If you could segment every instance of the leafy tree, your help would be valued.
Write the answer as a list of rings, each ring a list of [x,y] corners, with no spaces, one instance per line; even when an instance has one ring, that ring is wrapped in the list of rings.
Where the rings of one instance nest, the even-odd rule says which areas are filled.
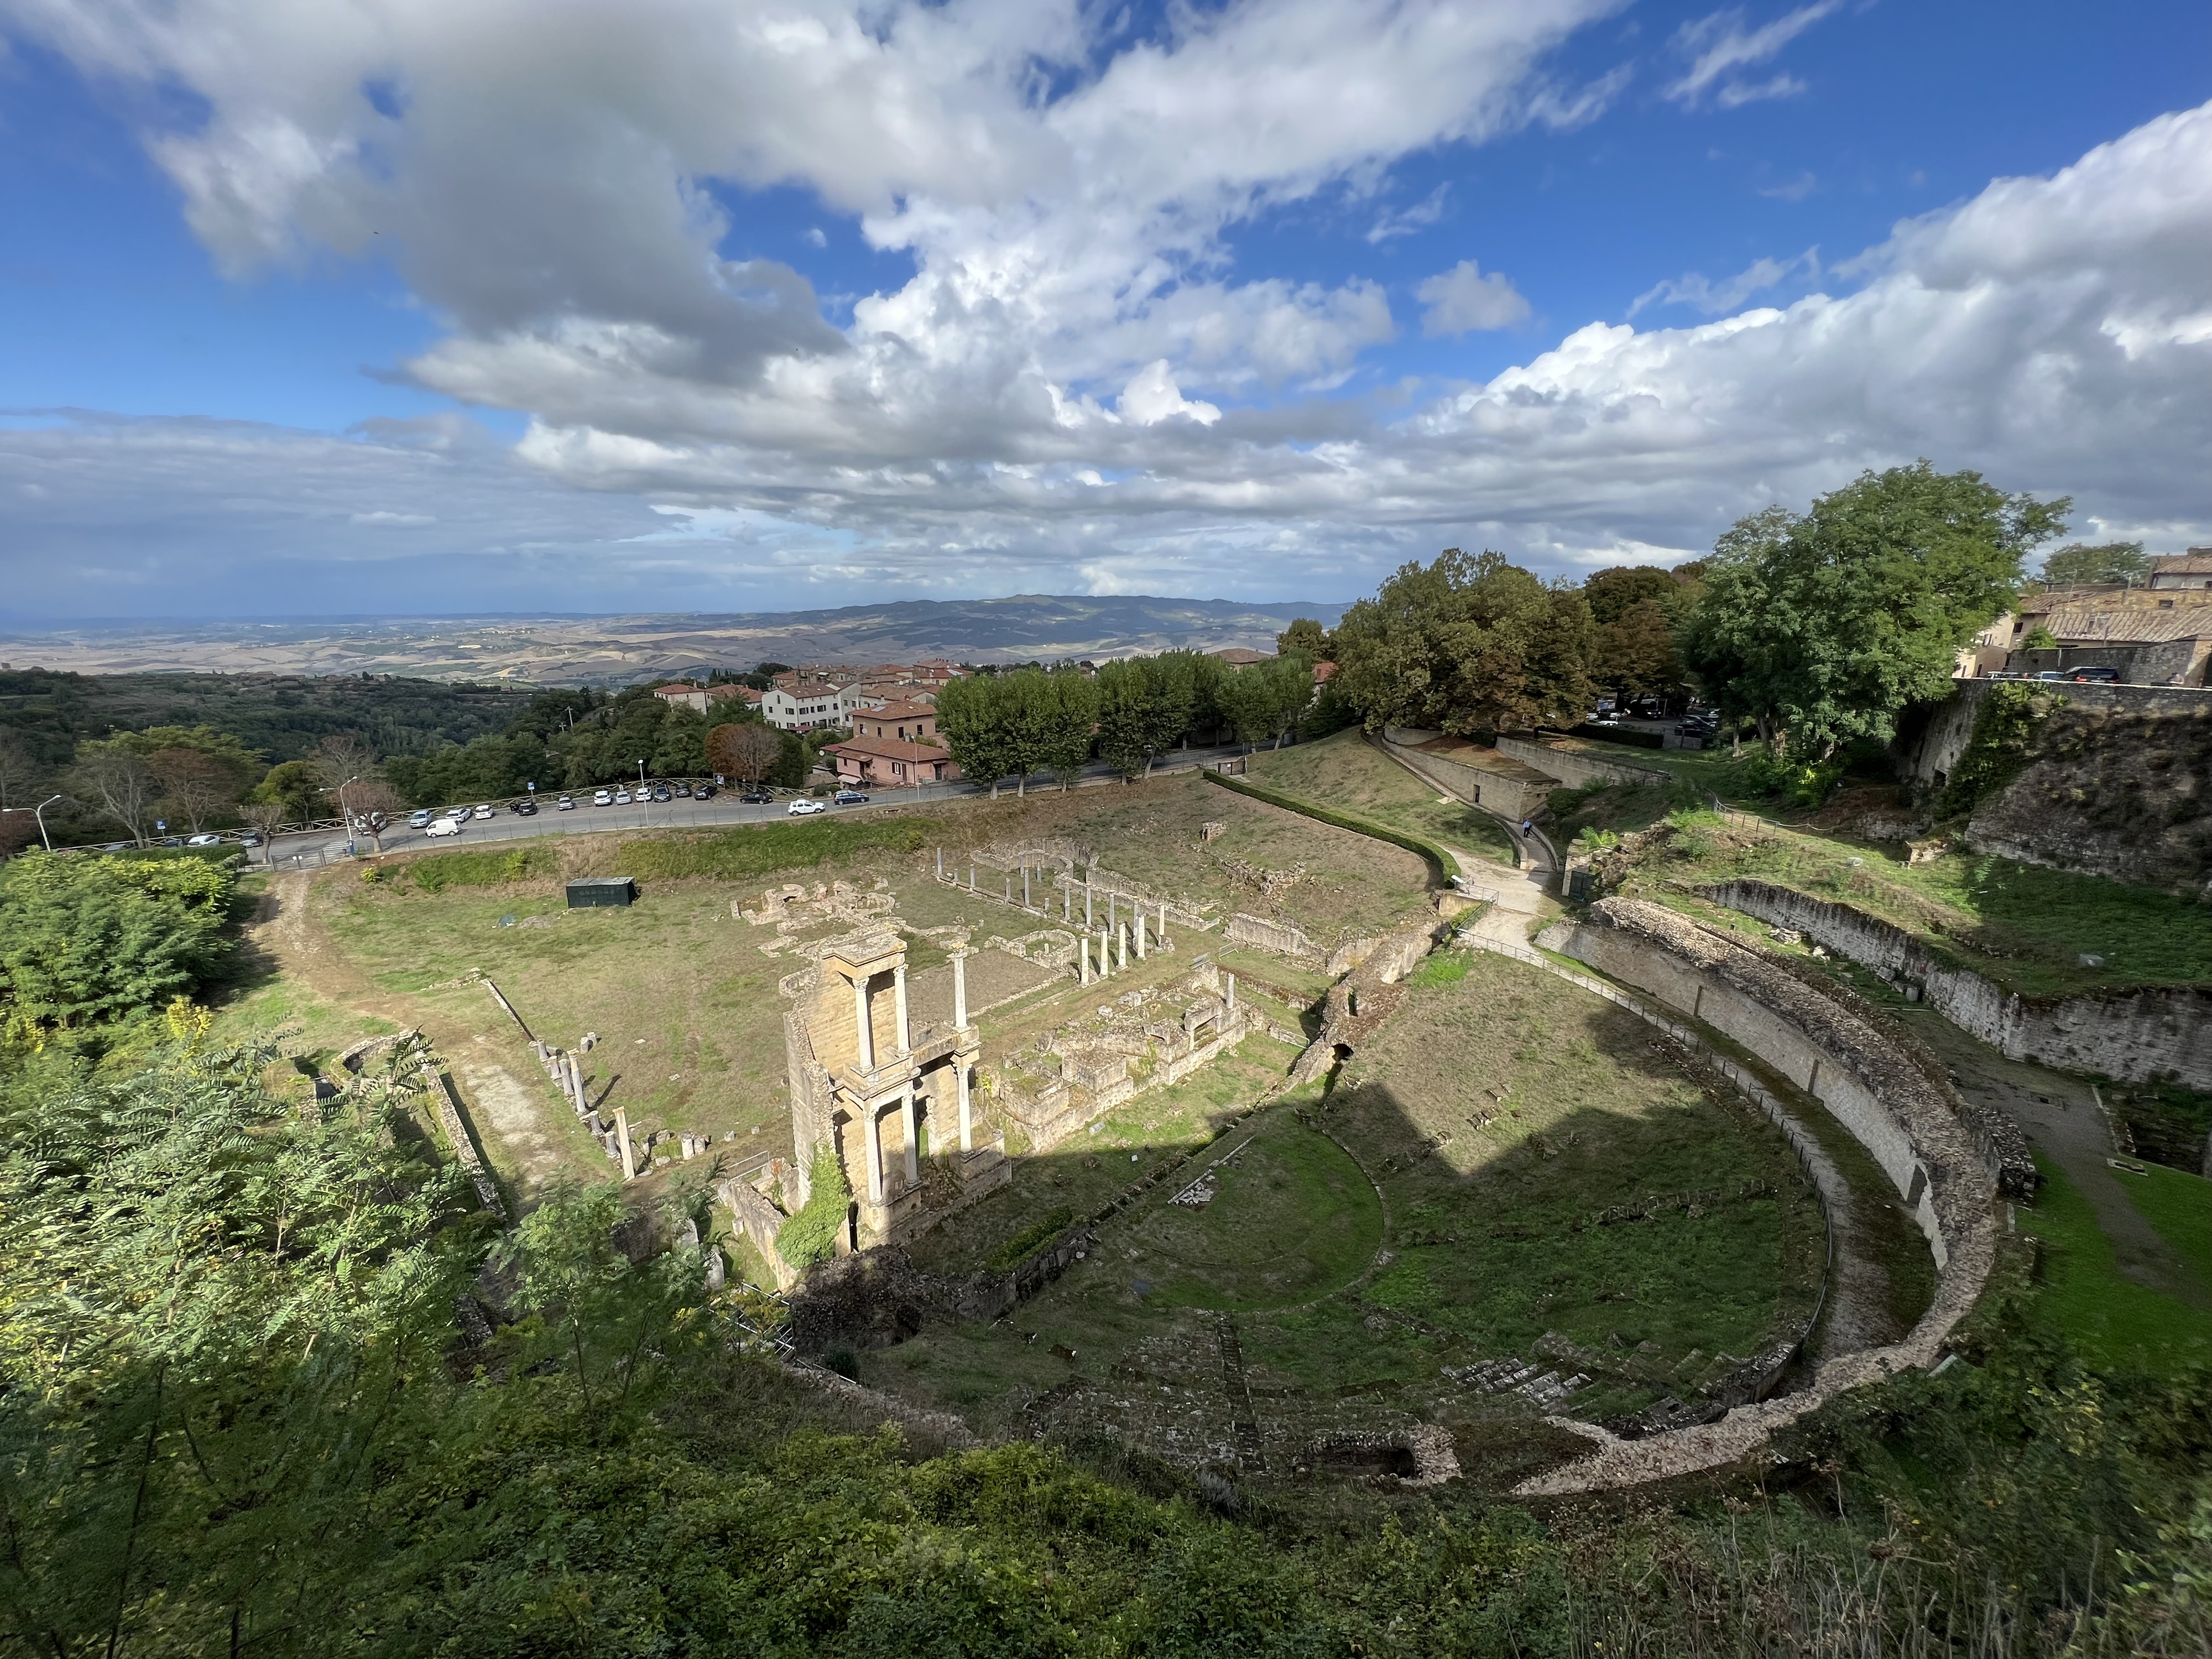
[[[2045,557],[2039,575],[2040,582],[2051,587],[2132,585],[2143,580],[2149,572],[2150,562],[2140,540],[2091,544],[2075,542],[2058,549]]]
[[[30,805],[32,793],[39,787],[45,774],[21,738],[12,732],[0,730],[0,809],[11,809]]]
[[[287,817],[287,810],[280,802],[248,800],[240,809],[240,817],[248,827],[260,835],[263,841],[263,862],[273,866],[275,837]]]
[[[1018,737],[1013,726],[1011,708],[1002,691],[1000,677],[975,674],[955,678],[940,690],[936,706],[939,732],[954,759],[972,782],[988,782],[995,799],[1001,781],[1020,767]]]
[[[1583,591],[1594,620],[1601,628],[1614,624],[1646,601],[1665,605],[1680,592],[1680,584],[1669,574],[1650,566],[1620,566],[1596,571],[1583,582]]]
[[[382,835],[394,827],[394,820],[406,811],[408,803],[394,787],[382,779],[370,778],[353,786],[346,793],[347,802],[358,828],[370,836],[380,854]]]
[[[66,1029],[121,1022],[192,990],[230,954],[225,932],[233,884],[226,869],[203,860],[184,857],[135,860],[28,853],[0,870],[0,1002],[14,1015],[43,1026]]]
[[[1136,659],[1145,689],[1142,720],[1146,747],[1144,773],[1148,777],[1155,757],[1182,743],[1189,730],[1196,710],[1201,672],[1196,665],[1200,653],[1180,651],[1163,653],[1151,658]]]
[[[1125,777],[1133,777],[1146,769],[1151,753],[1147,713],[1150,692],[1143,669],[1134,659],[1127,659],[1103,664],[1097,674],[1098,750],[1103,759]]]
[[[1775,507],[1741,520],[1720,539],[1706,574],[1707,588],[1686,634],[1686,659],[1724,713],[1748,718],[1821,760],[1853,738],[1889,739],[1904,705],[1947,696],[1959,648],[2011,604],[2025,556],[2037,543],[2063,532],[2066,499],[2045,503],[1999,491],[1972,471],[1939,475],[1926,460],[1860,478],[1816,501],[1802,518]]]
[[[1460,733],[1525,729],[1544,720],[1577,718],[1588,708],[1592,627],[1589,605],[1578,592],[1547,588],[1536,577],[1489,550],[1474,557],[1451,548],[1427,568],[1410,562],[1386,580],[1375,598],[1352,605],[1335,629],[1339,694],[1360,711],[1370,729],[1397,723]]]
[[[1329,641],[1322,625],[1316,619],[1299,617],[1277,636],[1279,654],[1299,653],[1314,660],[1327,660],[1329,657]]]
[[[1093,678],[1070,665],[1054,669],[1046,678],[1046,738],[1038,752],[1042,769],[1051,773],[1065,791],[1073,786],[1090,755],[1097,717],[1098,698]]]
[[[287,822],[303,823],[330,816],[331,810],[320,769],[308,761],[290,761],[274,765],[253,793],[252,799],[282,805]]]

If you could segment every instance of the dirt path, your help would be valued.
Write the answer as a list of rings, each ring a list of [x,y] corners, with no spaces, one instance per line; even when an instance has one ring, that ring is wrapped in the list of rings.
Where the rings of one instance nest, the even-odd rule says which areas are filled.
[[[352,1015],[424,1031],[460,1086],[484,1150],[510,1190],[525,1195],[563,1169],[556,1116],[545,1103],[551,1090],[532,1080],[530,1060],[520,1050],[520,1035],[487,992],[481,1021],[441,1008],[433,1001],[381,991],[336,948],[315,915],[314,872],[282,873],[272,882],[246,932],[246,946],[283,976]]]
[[[1914,1017],[1912,1028],[1951,1068],[1962,1094],[2003,1113],[2021,1126],[2037,1150],[2052,1160],[2092,1206],[2100,1227],[2112,1243],[2120,1274],[2138,1285],[2173,1296],[2199,1309],[2212,1308],[2212,1291],[2162,1238],[2131,1202],[2123,1183],[2133,1177],[2115,1171],[2106,1161],[2116,1153],[2107,1123],[2086,1080],[2032,1064],[2008,1059],[1932,1012]]]

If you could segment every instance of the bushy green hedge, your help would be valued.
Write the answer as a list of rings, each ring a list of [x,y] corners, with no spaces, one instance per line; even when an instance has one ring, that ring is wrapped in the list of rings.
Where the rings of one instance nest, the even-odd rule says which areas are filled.
[[[1224,787],[1343,830],[1389,842],[1423,857],[1441,883],[1449,883],[1461,873],[1456,860],[1443,848],[1416,836],[1365,817],[1284,794],[1243,779],[1209,770],[1203,775]]]
[[[832,1255],[837,1233],[848,1219],[852,1194],[841,1162],[833,1146],[826,1143],[817,1147],[811,1167],[810,1194],[805,1205],[781,1228],[776,1241],[778,1252],[792,1267],[801,1270]]]
[[[419,860],[410,867],[414,884],[428,892],[437,893],[452,887],[491,886],[556,874],[559,862],[550,850],[535,847],[450,853]]]
[[[838,862],[873,849],[910,854],[928,846],[938,827],[934,820],[905,816],[875,816],[779,823],[739,828],[710,836],[629,842],[619,848],[613,873],[643,878],[702,878],[732,879],[808,866],[825,859]]]
[[[1006,1272],[1060,1234],[1074,1218],[1073,1209],[1061,1206],[998,1246],[988,1257],[988,1264],[994,1271]]]

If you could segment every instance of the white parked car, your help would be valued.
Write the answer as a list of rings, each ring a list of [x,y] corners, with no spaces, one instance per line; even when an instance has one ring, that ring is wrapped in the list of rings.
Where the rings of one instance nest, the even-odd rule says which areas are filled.
[[[827,810],[820,801],[803,798],[791,801],[787,809],[787,816],[811,816],[823,813]]]
[[[433,821],[434,815],[430,809],[419,809],[412,814],[410,819],[410,827],[419,830],[428,828]]]
[[[487,803],[477,805],[474,810],[473,817],[481,820],[488,820],[495,817],[494,808]]]
[[[562,793],[558,797],[557,810],[562,811],[574,810],[576,804],[573,796],[568,793]]]
[[[184,843],[186,847],[210,847],[222,845],[224,836],[215,833],[199,833],[187,837]]]
[[[633,804],[633,798],[629,789],[624,788],[617,791],[614,797],[614,805],[627,805]]]
[[[471,809],[465,805],[448,807],[444,816],[448,819],[456,821],[465,820],[471,817]]]
[[[605,806],[613,804],[612,792],[604,787],[596,791],[593,796],[592,804],[596,806]]]
[[[428,836],[434,838],[459,836],[462,831],[465,820],[460,818],[447,817],[437,820],[430,824],[425,832]]]

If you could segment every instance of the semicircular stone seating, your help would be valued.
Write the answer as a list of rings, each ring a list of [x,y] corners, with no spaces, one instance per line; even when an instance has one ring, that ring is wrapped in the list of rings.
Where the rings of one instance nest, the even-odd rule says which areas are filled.
[[[1534,1497],[1623,1486],[1724,1467],[1755,1456],[1771,1434],[1849,1389],[1931,1364],[1983,1290],[1996,1255],[1996,1201],[2000,1190],[2032,1190],[2033,1167],[2014,1127],[1982,1118],[1905,1054],[1877,1024],[1758,953],[1663,907],[1641,901],[1607,897],[1577,920],[1549,927],[1538,942],[1727,1036],[1820,1101],[1878,1162],[1926,1238],[1939,1273],[1932,1303],[1901,1341],[1826,1356],[1805,1389],[1737,1407],[1718,1420],[1628,1441],[1592,1425],[1559,1421],[1595,1443],[1591,1454],[1523,1482],[1517,1493]],[[1547,958],[1504,947],[1503,951],[1563,972]]]

